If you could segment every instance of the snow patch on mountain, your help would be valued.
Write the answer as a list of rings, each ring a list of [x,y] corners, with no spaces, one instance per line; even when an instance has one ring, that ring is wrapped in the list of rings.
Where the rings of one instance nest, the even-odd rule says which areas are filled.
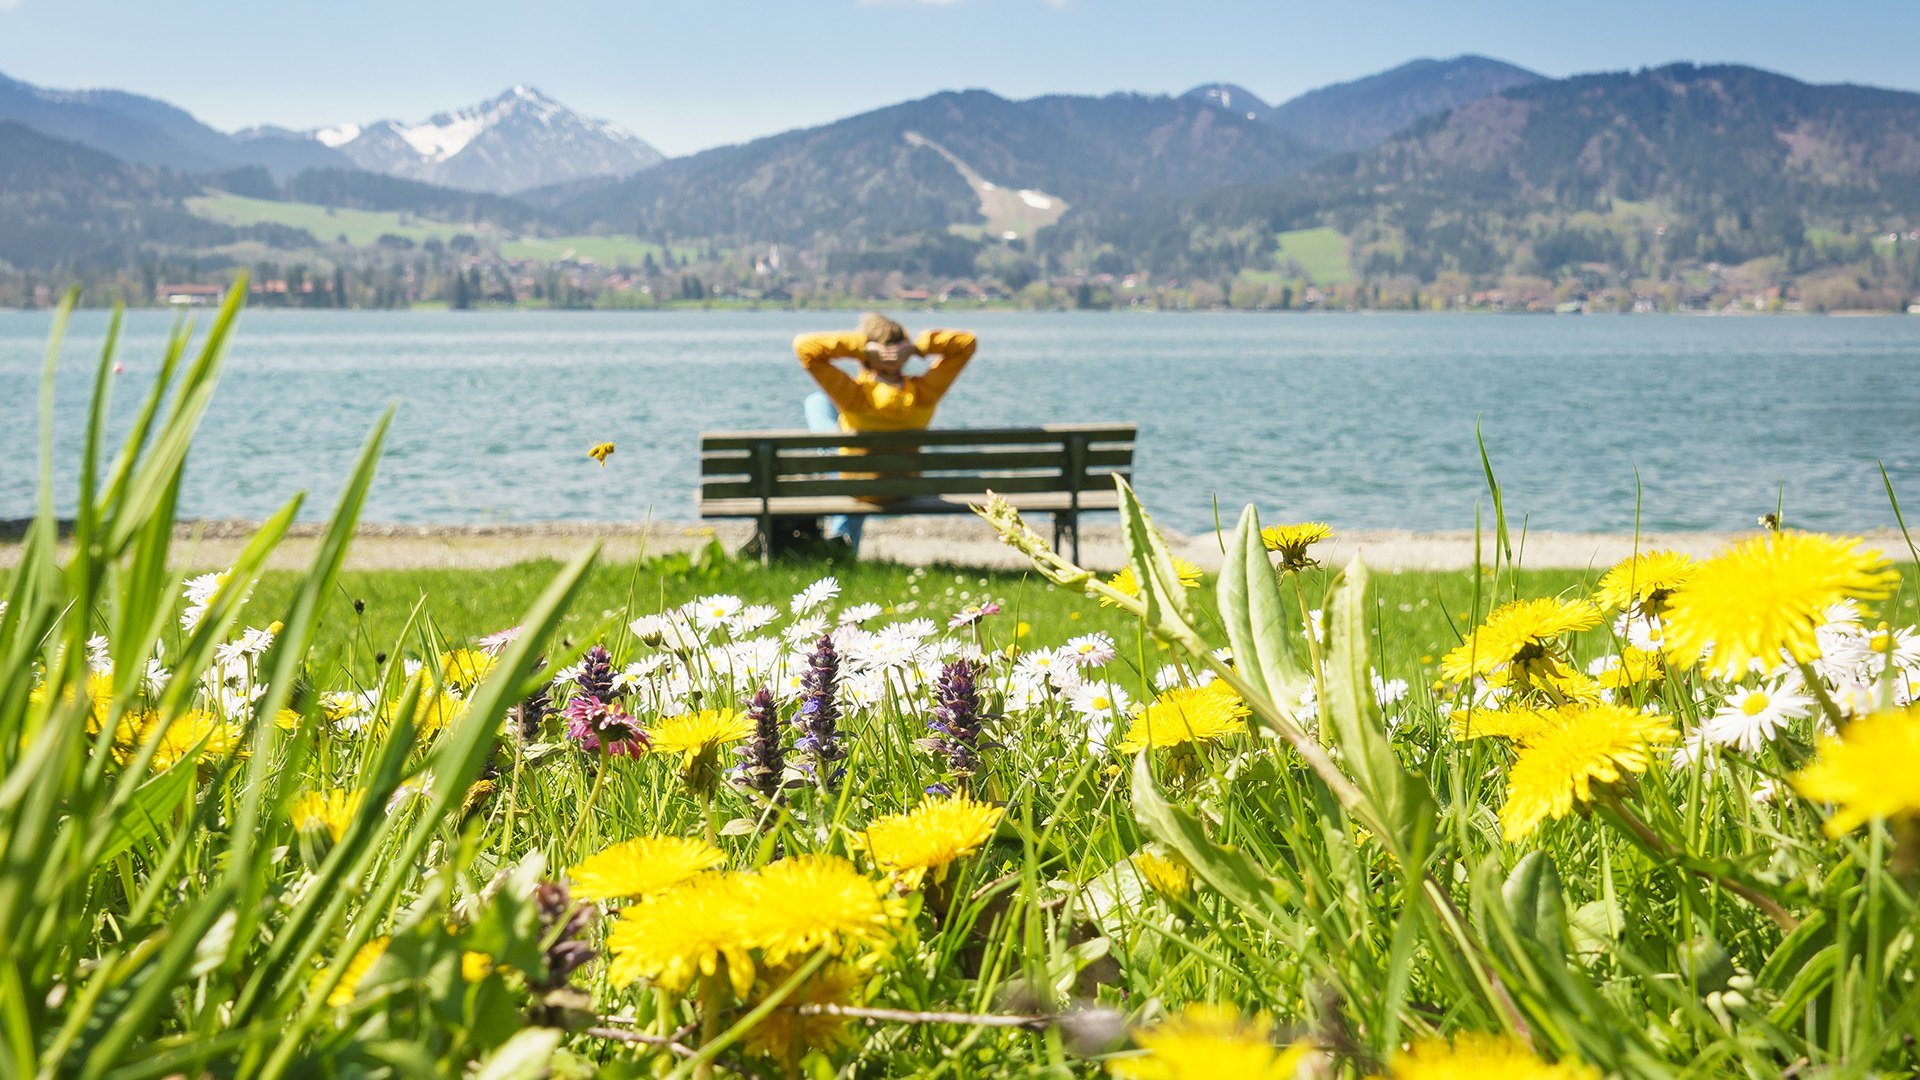
[[[352,141],[360,135],[363,129],[361,125],[349,123],[333,127],[323,128],[312,132],[312,137],[326,147],[336,149]]]
[[[600,177],[617,178],[639,172],[664,159],[657,150],[615,123],[582,117],[529,85],[519,84],[488,101],[412,123],[386,120],[366,124],[350,123],[311,131],[308,137],[347,156],[362,169],[441,185],[506,194],[554,184]]]

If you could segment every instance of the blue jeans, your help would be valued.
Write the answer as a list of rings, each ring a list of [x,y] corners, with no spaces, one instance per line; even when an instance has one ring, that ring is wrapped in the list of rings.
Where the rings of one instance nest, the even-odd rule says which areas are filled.
[[[818,432],[837,432],[841,430],[838,409],[824,392],[815,391],[803,401],[808,430]],[[864,526],[865,516],[831,515],[823,520],[823,533],[829,539],[844,539],[854,554],[858,554]]]

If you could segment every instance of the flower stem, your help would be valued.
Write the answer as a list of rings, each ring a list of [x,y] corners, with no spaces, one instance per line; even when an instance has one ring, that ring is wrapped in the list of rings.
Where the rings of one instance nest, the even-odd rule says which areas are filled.
[[[586,821],[589,816],[604,783],[607,770],[607,761],[605,756],[600,756],[594,782],[590,790],[588,798],[567,837],[567,846],[571,849]]]
[[[1283,569],[1282,573],[1292,579],[1300,616],[1305,626],[1309,658],[1313,671],[1315,694],[1323,714],[1327,708],[1327,693],[1326,680],[1319,639],[1320,630],[1310,619],[1304,587],[1300,573]]]
[[[1820,678],[1808,662],[1800,662],[1797,666],[1808,689],[1814,696],[1836,731],[1842,729],[1846,723],[1846,719],[1828,692],[1824,680]]]
[[[1710,871],[1687,865],[1685,853],[1674,848],[1613,795],[1609,794],[1598,803],[1652,855],[1675,864],[1688,872],[1717,884],[1750,903],[1764,913],[1785,933],[1791,933],[1800,926],[1800,921],[1775,900],[1739,881]]]

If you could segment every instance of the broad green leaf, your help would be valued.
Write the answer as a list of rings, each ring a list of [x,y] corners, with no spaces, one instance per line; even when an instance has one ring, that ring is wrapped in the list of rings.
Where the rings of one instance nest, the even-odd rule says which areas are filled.
[[[1171,554],[1126,480],[1116,474],[1115,483],[1119,495],[1123,534],[1128,551],[1130,565],[1140,589],[1140,596],[1146,607],[1146,621],[1149,628],[1160,634],[1164,623],[1172,622],[1191,629],[1193,616]]]
[[[1260,538],[1260,521],[1253,505],[1245,507],[1227,547],[1217,588],[1220,615],[1226,628],[1237,668],[1242,676],[1276,702],[1290,698],[1308,679],[1294,652],[1289,623],[1274,569]]]
[[[1135,818],[1154,838],[1175,851],[1203,881],[1246,914],[1273,929],[1278,929],[1277,920],[1283,913],[1281,886],[1240,850],[1215,844],[1207,837],[1200,821],[1188,812],[1165,801],[1152,775],[1148,750],[1136,755],[1132,780],[1132,789]]]
[[[1544,955],[1563,957],[1571,946],[1560,879],[1552,858],[1543,851],[1533,851],[1524,856],[1511,872],[1502,888],[1502,895],[1516,932],[1538,944]]]
[[[473,1080],[539,1080],[549,1074],[549,1064],[553,1055],[558,1049],[565,1033],[556,1028],[528,1027],[517,1032],[502,1046],[481,1063]]]
[[[1346,569],[1330,603],[1331,645],[1326,674],[1327,715],[1347,766],[1359,787],[1375,805],[1394,835],[1380,838],[1400,859],[1409,872],[1418,872],[1431,852],[1437,824],[1437,805],[1425,781],[1408,773],[1394,753],[1372,686],[1372,648],[1367,617],[1369,609],[1369,571],[1357,555]]]

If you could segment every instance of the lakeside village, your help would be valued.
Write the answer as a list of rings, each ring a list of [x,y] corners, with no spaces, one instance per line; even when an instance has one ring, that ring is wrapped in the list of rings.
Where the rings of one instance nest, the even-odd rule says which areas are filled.
[[[249,272],[250,306],[298,308],[805,309],[887,306],[913,308],[1040,310],[1453,311],[1563,313],[1920,313],[1920,297],[1842,272],[1811,278],[1789,276],[1774,258],[1734,266],[1708,262],[1677,280],[1635,279],[1597,263],[1556,280],[1516,273],[1488,279],[1444,271],[1428,282],[1401,275],[1321,282],[1280,272],[1243,272],[1215,282],[1083,266],[1052,272],[1028,262],[991,277],[870,269],[838,270],[824,257],[775,245],[751,255],[710,247],[646,253],[640,264],[605,265],[590,258],[513,259],[457,241],[447,248],[436,243],[383,260],[350,257],[337,262],[232,264],[190,276],[162,261],[90,283],[86,303],[140,306],[195,306],[220,304],[243,268]],[[31,285],[24,307],[46,306],[54,299],[48,284]],[[1920,231],[1885,235],[1888,244],[1920,244]]]

